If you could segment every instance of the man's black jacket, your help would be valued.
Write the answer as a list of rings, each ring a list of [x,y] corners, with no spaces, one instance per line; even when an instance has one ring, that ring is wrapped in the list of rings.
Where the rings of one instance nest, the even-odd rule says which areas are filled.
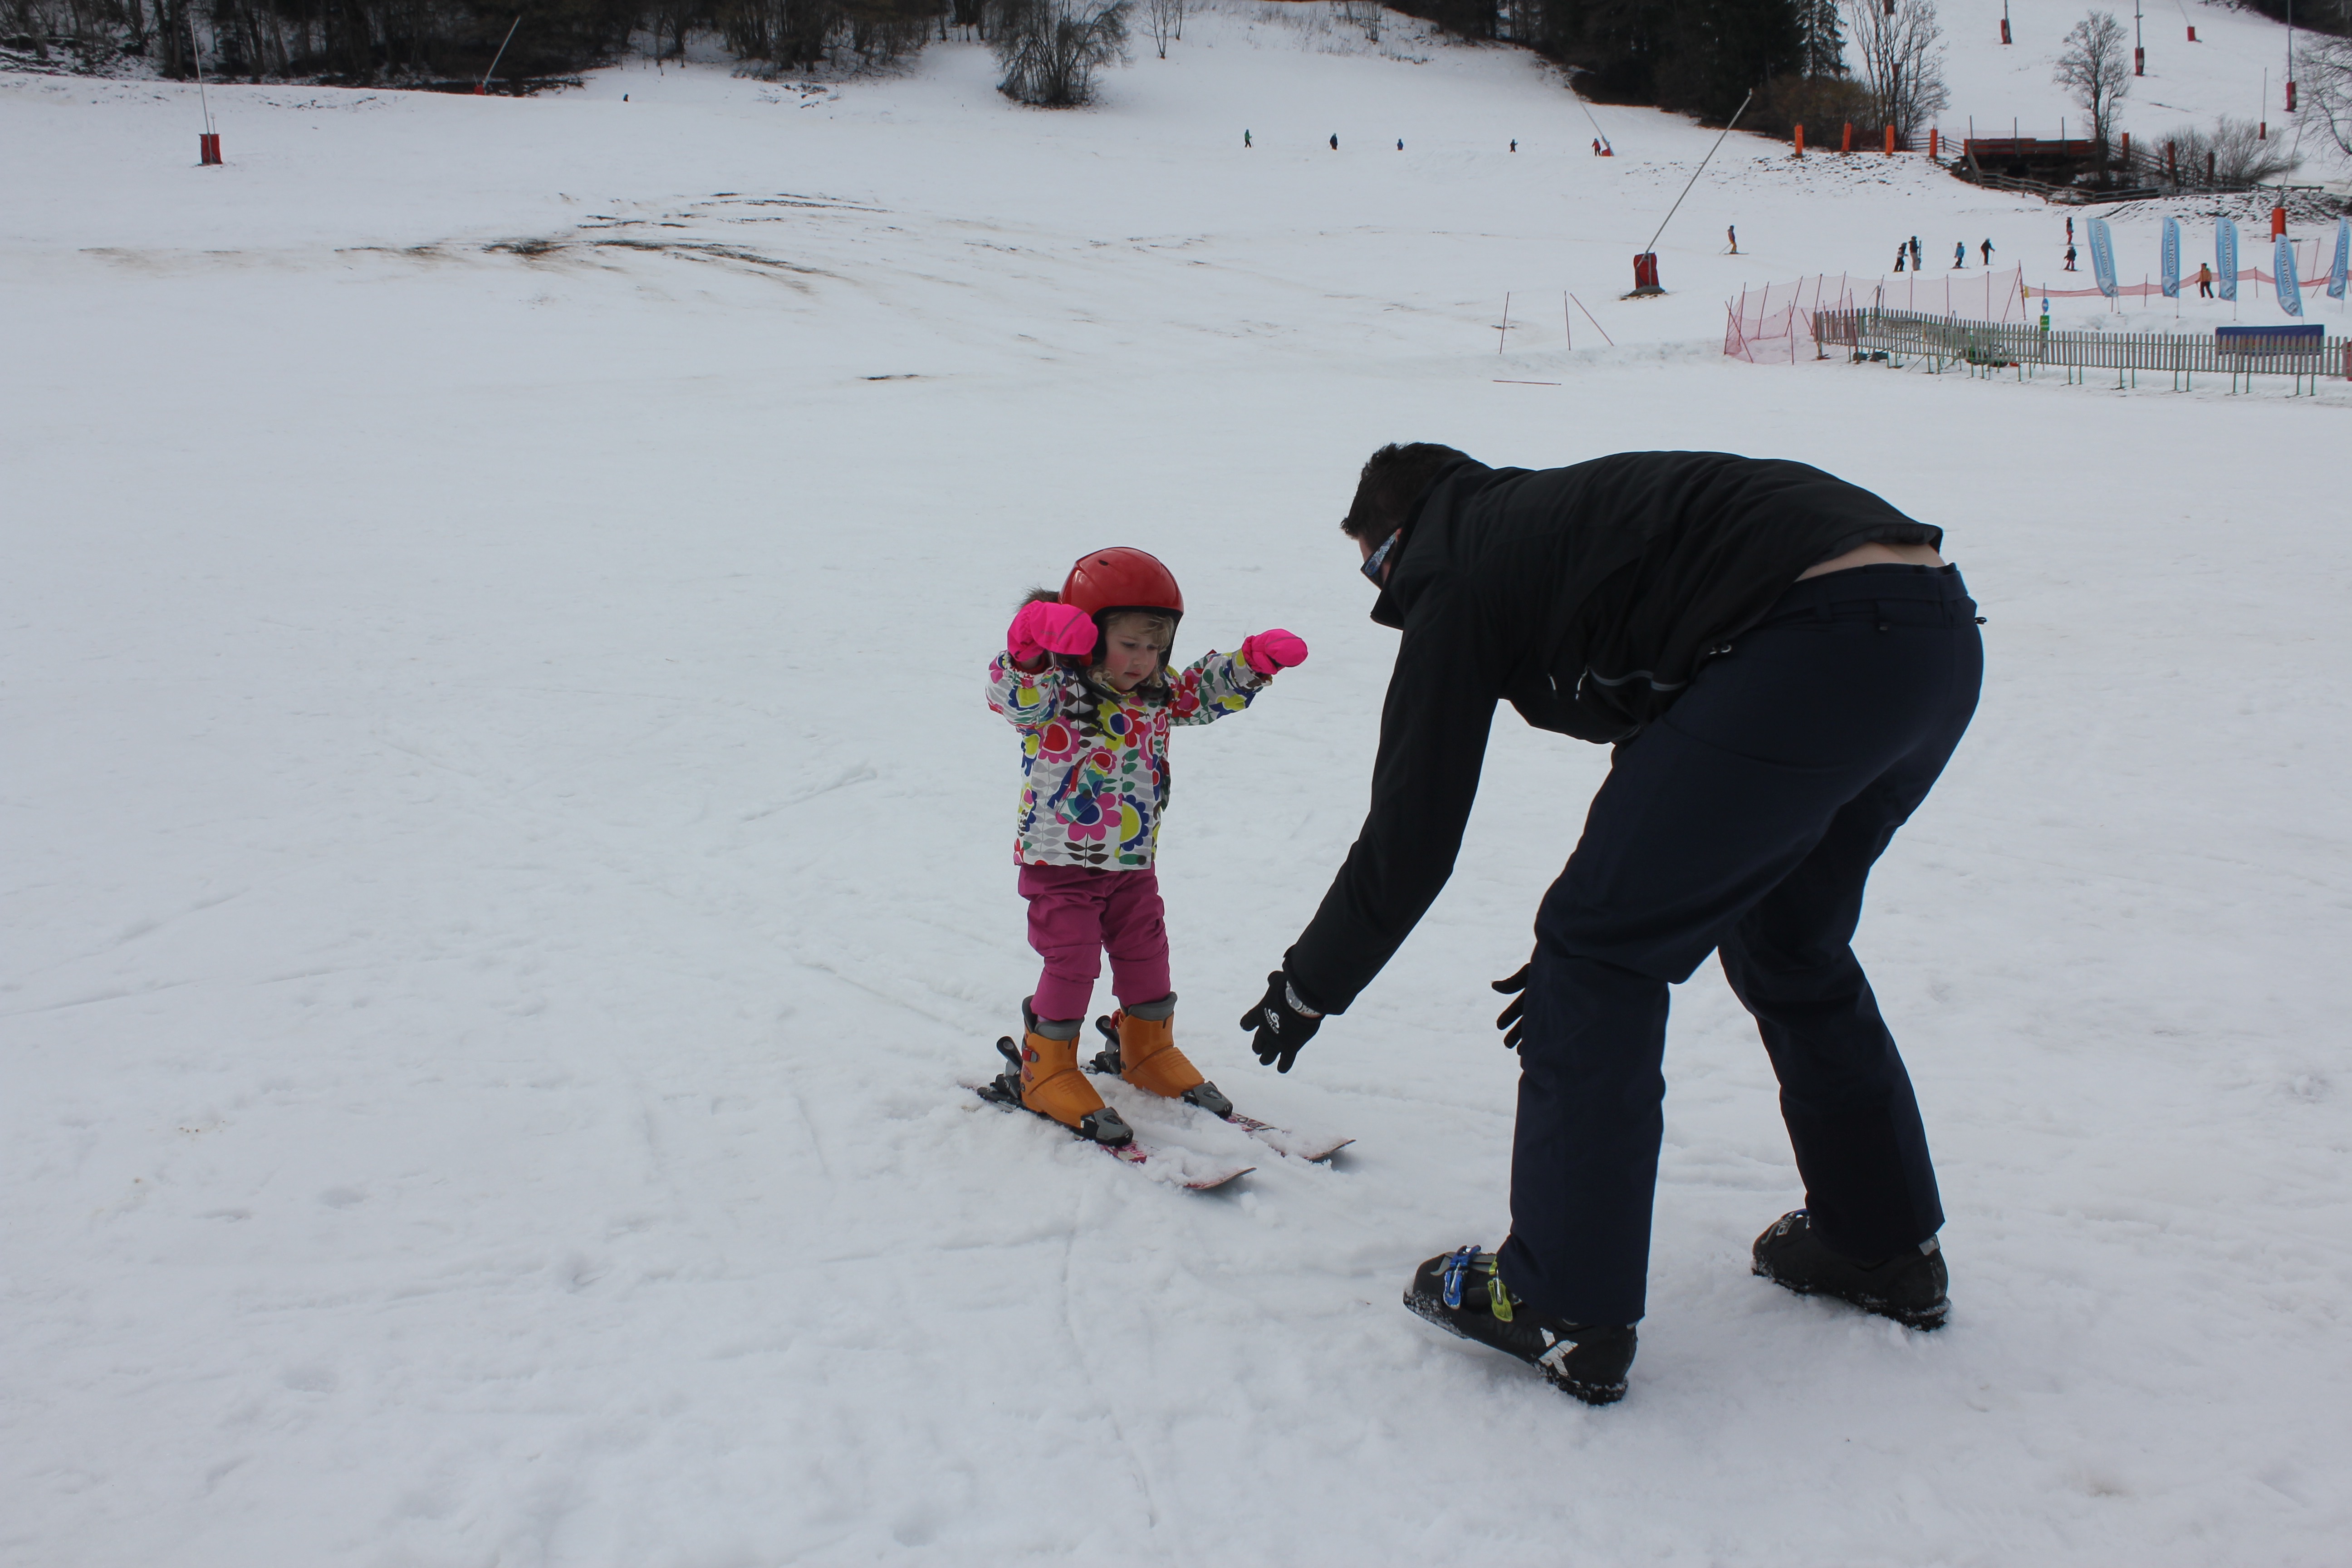
[[[1711,653],[1759,621],[1806,567],[1868,542],[1940,544],[1941,531],[1906,517],[1875,495],[1801,463],[1715,453],[1625,453],[1560,469],[1494,469],[1467,459],[1443,469],[1411,513],[1372,618],[1403,632],[1384,706],[1368,819],[1315,917],[1284,961],[1299,998],[1322,1012],[1344,1010],[1403,942],[1449,878],[1475,796],[1496,702],[1507,699],[1531,725],[1601,743],[1625,740],[1671,705]]]

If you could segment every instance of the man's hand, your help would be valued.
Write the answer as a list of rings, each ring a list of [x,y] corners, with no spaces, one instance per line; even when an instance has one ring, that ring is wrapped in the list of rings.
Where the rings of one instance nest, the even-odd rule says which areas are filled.
[[[1524,1009],[1526,1002],[1525,988],[1528,983],[1531,968],[1531,962],[1509,977],[1490,983],[1493,991],[1513,996],[1512,1000],[1496,1020],[1496,1028],[1506,1031],[1504,1041],[1507,1048],[1517,1050],[1521,1046],[1525,1026]]]
[[[1305,1010],[1297,1002],[1282,970],[1269,973],[1266,995],[1239,1020],[1242,1029],[1255,1031],[1252,1047],[1262,1066],[1275,1066],[1279,1072],[1288,1073],[1299,1049],[1318,1031],[1323,1016]]]

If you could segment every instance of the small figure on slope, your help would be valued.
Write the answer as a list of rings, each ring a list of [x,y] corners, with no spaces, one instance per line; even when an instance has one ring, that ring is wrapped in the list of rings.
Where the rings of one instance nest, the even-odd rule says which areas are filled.
[[[1246,708],[1279,669],[1303,663],[1308,649],[1296,635],[1277,628],[1244,638],[1235,655],[1213,651],[1171,673],[1167,658],[1184,605],[1172,574],[1150,553],[1124,547],[1092,552],[1076,563],[1061,590],[1034,589],[1009,626],[1005,649],[990,665],[987,702],[1021,732],[1024,776],[1015,840],[1020,894],[1029,902],[1028,938],[1045,963],[1035,993],[1024,1001],[1019,1088],[1022,1105],[1104,1143],[1125,1143],[1132,1132],[1101,1098],[1076,1062],[1077,1041],[1105,951],[1110,959],[1120,1077],[1139,1088],[1226,1114],[1232,1106],[1174,1045],[1169,950],[1154,865],[1157,833],[1170,796],[1168,746],[1173,726],[1205,724]]]

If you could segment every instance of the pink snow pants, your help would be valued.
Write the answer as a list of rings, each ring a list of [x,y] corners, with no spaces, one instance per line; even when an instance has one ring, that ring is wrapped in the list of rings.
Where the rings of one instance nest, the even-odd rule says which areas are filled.
[[[1040,1018],[1084,1019],[1106,950],[1109,955],[1114,993],[1123,1005],[1156,1001],[1172,991],[1163,908],[1154,869],[1105,870],[1076,867],[1022,864],[1017,888],[1028,904],[1028,939],[1045,962],[1032,1005]]]

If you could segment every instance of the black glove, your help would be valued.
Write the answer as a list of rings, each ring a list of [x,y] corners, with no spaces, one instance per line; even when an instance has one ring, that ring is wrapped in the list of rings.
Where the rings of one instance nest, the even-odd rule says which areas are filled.
[[[1323,1020],[1320,1015],[1305,1014],[1291,1005],[1288,984],[1282,970],[1269,973],[1266,995],[1240,1018],[1239,1026],[1255,1032],[1252,1047],[1262,1066],[1275,1066],[1281,1073],[1288,1073],[1299,1049],[1315,1035]]]
[[[1490,983],[1492,989],[1498,993],[1512,995],[1513,999],[1496,1019],[1495,1027],[1505,1032],[1504,1043],[1507,1048],[1517,1050],[1521,1046],[1525,1025],[1524,1011],[1526,1001],[1525,991],[1532,967],[1530,963],[1507,978]]]

